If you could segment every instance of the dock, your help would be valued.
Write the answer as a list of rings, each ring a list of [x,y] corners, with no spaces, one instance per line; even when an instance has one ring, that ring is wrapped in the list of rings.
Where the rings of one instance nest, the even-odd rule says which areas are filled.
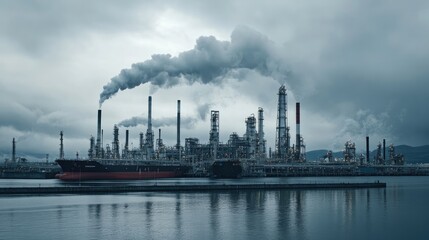
[[[386,188],[386,183],[380,182],[375,182],[371,183],[321,183],[299,184],[275,184],[271,183],[263,184],[205,184],[183,185],[160,185],[126,186],[75,186],[53,187],[22,187],[0,188],[0,195],[11,194],[99,194],[114,193],[137,192],[199,192],[222,191],[253,190],[295,190],[330,189],[346,189],[369,188]]]

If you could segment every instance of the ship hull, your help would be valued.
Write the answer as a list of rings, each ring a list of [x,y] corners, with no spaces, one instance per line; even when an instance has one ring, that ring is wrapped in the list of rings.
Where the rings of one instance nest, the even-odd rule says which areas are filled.
[[[225,161],[221,160],[213,162],[213,163],[211,167],[211,176],[215,178],[240,178],[242,175],[243,169],[239,160],[229,160]]]
[[[61,174],[57,174],[56,177],[62,180],[70,181],[93,180],[136,180],[143,179],[166,178],[171,178],[182,177],[189,169],[189,167],[177,164],[160,164],[137,162],[127,163],[127,161],[118,160],[112,161],[105,161],[73,160],[57,160],[57,162],[61,167],[63,171]]]

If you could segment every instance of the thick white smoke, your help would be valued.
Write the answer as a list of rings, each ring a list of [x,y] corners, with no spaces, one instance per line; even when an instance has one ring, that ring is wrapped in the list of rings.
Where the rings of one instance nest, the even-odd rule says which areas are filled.
[[[132,65],[130,69],[124,69],[107,84],[103,88],[99,101],[100,105],[106,100],[110,98],[120,90],[131,89],[145,83],[149,83],[161,87],[168,87],[173,86],[179,83],[179,79],[183,78],[190,83],[199,82],[206,84],[219,81],[232,70],[243,69],[249,69],[254,70],[265,76],[269,76],[283,83],[288,75],[288,71],[282,61],[279,52],[273,43],[267,37],[256,31],[244,26],[239,26],[231,33],[231,41],[220,41],[212,36],[207,37],[203,36],[198,38],[194,49],[180,53],[176,58],[168,54],[161,54],[153,55],[152,58],[141,63],[136,63]]]

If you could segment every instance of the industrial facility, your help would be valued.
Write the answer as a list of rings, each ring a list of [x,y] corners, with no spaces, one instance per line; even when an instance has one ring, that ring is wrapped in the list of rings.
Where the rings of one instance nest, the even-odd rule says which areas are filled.
[[[295,117],[296,135],[295,139],[291,141],[290,128],[288,120],[287,88],[283,84],[278,91],[278,100],[276,126],[275,149],[267,148],[266,139],[264,132],[264,109],[260,106],[256,117],[253,113],[245,119],[245,132],[242,136],[233,131],[226,142],[222,142],[219,138],[221,118],[220,110],[210,110],[209,142],[205,143],[194,137],[185,138],[184,147],[181,143],[181,101],[177,100],[177,141],[175,146],[165,146],[162,137],[162,130],[158,128],[158,133],[156,137],[152,126],[152,97],[148,96],[148,117],[146,133],[140,132],[138,147],[130,148],[129,139],[129,130],[125,129],[125,143],[120,150],[119,129],[117,125],[113,125],[113,140],[106,144],[104,140],[104,132],[101,126],[102,120],[102,109],[97,110],[97,138],[91,137],[88,158],[80,158],[76,153],[76,159],[70,160],[64,159],[63,131],[60,132],[60,141],[59,158],[56,162],[61,166],[63,173],[59,174],[59,178],[64,180],[89,179],[139,179],[161,177],[230,177],[255,176],[345,176],[368,175],[429,175],[429,169],[404,165],[405,161],[403,154],[397,154],[393,145],[388,146],[388,156],[386,156],[386,140],[378,144],[375,156],[370,160],[369,143],[369,136],[366,137],[366,154],[357,154],[355,143],[349,140],[345,143],[342,157],[334,157],[333,151],[329,151],[317,161],[307,161],[305,142],[300,130],[300,124],[301,116],[300,111],[301,105],[297,101]],[[16,162],[15,149],[15,139],[13,142],[12,163]]]
[[[209,142],[205,143],[200,142],[199,138],[191,137],[186,138],[183,146],[181,142],[181,101],[177,100],[177,143],[173,146],[166,146],[162,138],[162,129],[159,129],[156,137],[152,125],[152,97],[148,96],[148,117],[146,133],[140,132],[138,147],[130,148],[129,141],[129,130],[125,129],[125,143],[120,150],[119,127],[113,125],[113,141],[105,144],[104,133],[101,127],[102,117],[102,109],[98,110],[96,139],[91,136],[88,159],[92,161],[108,161],[119,160],[124,163],[141,161],[148,162],[156,162],[166,164],[178,164],[190,166],[188,176],[208,176],[215,163],[217,170],[221,165],[226,169],[239,165],[243,168],[237,169],[238,176],[285,176],[320,175],[355,175],[368,174],[372,172],[385,173],[372,169],[368,170],[368,166],[390,166],[388,174],[403,173],[403,168],[397,168],[404,164],[404,157],[400,154],[396,154],[393,145],[389,146],[389,155],[387,160],[385,141],[377,146],[377,154],[374,159],[369,159],[369,137],[367,137],[367,154],[356,155],[356,145],[351,141],[346,141],[342,158],[334,158],[331,150],[317,162],[307,162],[305,142],[300,130],[301,113],[300,112],[301,104],[297,101],[295,117],[296,137],[292,141],[288,119],[288,113],[287,90],[283,84],[278,91],[278,98],[275,143],[275,149],[267,148],[264,130],[264,109],[259,107],[257,116],[252,114],[246,118],[244,122],[246,131],[242,136],[236,132],[232,132],[226,142],[222,142],[219,138],[221,119],[221,113],[217,110],[210,110]],[[64,157],[61,143],[60,160]],[[388,168],[382,168],[384,172]]]
[[[148,96],[148,121],[146,133],[140,132],[139,147],[134,149],[130,149],[129,144],[129,130],[125,130],[125,144],[121,152],[119,148],[119,130],[117,126],[113,126],[113,141],[109,144],[104,144],[103,130],[101,128],[102,109],[98,109],[97,128],[97,139],[91,137],[88,155],[88,159],[129,159],[150,161],[155,160],[166,161],[164,160],[192,163],[196,163],[208,161],[231,159],[247,160],[262,163],[266,161],[272,161],[280,163],[301,163],[305,162],[305,146],[303,138],[300,133],[300,103],[296,103],[296,140],[294,145],[291,141],[287,119],[287,97],[286,88],[284,85],[280,87],[278,94],[278,103],[275,151],[267,151],[266,142],[264,131],[264,111],[261,106],[256,117],[253,113],[245,119],[244,123],[246,127],[245,133],[242,136],[235,132],[231,133],[227,142],[221,142],[219,138],[220,112],[216,110],[211,110],[210,119],[209,143],[201,143],[199,139],[191,137],[185,138],[184,146],[181,145],[180,126],[180,109],[181,103],[179,99],[177,102],[177,142],[175,146],[169,147],[164,145],[161,133],[161,129],[158,129],[158,135],[155,142],[155,136],[152,126],[152,97]]]

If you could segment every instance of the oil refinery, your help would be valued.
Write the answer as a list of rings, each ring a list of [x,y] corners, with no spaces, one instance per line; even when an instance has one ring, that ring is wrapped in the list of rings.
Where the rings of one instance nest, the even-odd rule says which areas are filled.
[[[264,109],[260,106],[257,116],[252,114],[245,119],[245,132],[242,136],[233,131],[226,142],[222,142],[219,137],[221,118],[220,110],[211,110],[210,114],[209,139],[208,143],[203,143],[197,138],[191,137],[185,138],[184,147],[181,143],[181,101],[177,100],[177,141],[175,146],[166,146],[163,141],[161,128],[156,137],[152,125],[152,97],[148,96],[148,117],[146,133],[140,132],[138,148],[130,148],[129,141],[129,129],[125,130],[125,146],[120,150],[119,129],[115,124],[113,128],[113,141],[105,144],[104,133],[101,127],[102,117],[102,110],[98,109],[97,126],[97,138],[91,137],[87,159],[64,160],[62,141],[60,145],[60,159],[56,160],[64,171],[58,177],[64,180],[89,179],[138,179],[172,177],[206,177],[231,178],[253,176],[338,176],[371,175],[422,175],[427,174],[427,169],[418,167],[404,166],[404,155],[396,154],[393,145],[389,146],[389,154],[387,160],[385,140],[377,146],[377,153],[374,159],[369,159],[369,137],[366,138],[366,154],[357,155],[355,143],[347,140],[343,153],[343,158],[334,158],[331,150],[318,161],[306,162],[306,146],[300,130],[301,106],[299,102],[296,103],[296,137],[292,141],[288,119],[287,89],[283,84],[278,91],[277,121],[276,126],[275,149],[267,148],[264,130]]]
[[[288,119],[287,89],[283,84],[278,91],[278,100],[276,125],[275,148],[267,150],[266,137],[264,133],[264,109],[260,106],[256,117],[253,113],[245,119],[245,132],[242,136],[233,131],[225,143],[220,140],[220,111],[211,109],[210,116],[209,142],[201,143],[199,139],[194,137],[185,138],[184,147],[181,143],[181,101],[177,99],[177,141],[175,146],[166,146],[163,141],[161,128],[156,137],[152,124],[152,97],[148,96],[148,117],[146,133],[140,132],[138,147],[130,147],[129,140],[129,129],[125,130],[125,143],[120,150],[119,129],[117,125],[113,125],[113,140],[109,143],[105,143],[102,126],[102,109],[97,110],[97,132],[96,139],[91,136],[87,159],[76,155],[76,159],[64,159],[63,131],[60,132],[60,144],[59,157],[56,161],[63,170],[55,177],[66,180],[107,179],[138,179],[184,177],[206,177],[227,178],[277,176],[348,176],[371,175],[429,175],[429,170],[425,167],[405,165],[404,155],[396,153],[393,145],[388,146],[388,155],[386,155],[386,140],[378,144],[374,158],[370,160],[369,137],[366,137],[366,154],[356,154],[356,146],[354,142],[348,141],[344,144],[343,157],[334,159],[333,152],[329,151],[317,161],[306,161],[306,145],[300,130],[301,126],[300,102],[296,102],[296,137],[292,141]],[[15,142],[13,142],[13,154],[11,163],[16,163],[15,150]]]

